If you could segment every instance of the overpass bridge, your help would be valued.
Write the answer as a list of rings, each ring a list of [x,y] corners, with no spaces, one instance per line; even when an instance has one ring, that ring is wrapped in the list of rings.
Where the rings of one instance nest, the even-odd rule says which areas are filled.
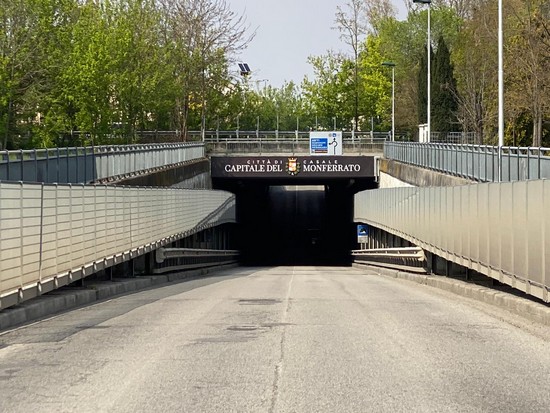
[[[216,246],[215,251],[228,249],[230,234],[226,231],[204,235],[204,230],[239,221],[242,225],[238,244],[245,262],[279,263],[274,257],[286,257],[286,262],[303,263],[323,262],[345,264],[366,259],[359,251],[351,257],[349,253],[357,244],[355,224],[369,224],[369,233],[360,250],[417,245],[427,254],[426,265],[432,270],[454,263],[469,271],[479,272],[548,302],[549,279],[547,274],[549,221],[544,213],[548,205],[548,150],[544,148],[495,148],[460,145],[426,145],[375,141],[369,136],[344,138],[344,142],[355,154],[334,159],[326,158],[324,166],[304,153],[299,135],[294,138],[236,141],[234,137],[217,137],[198,143],[95,148],[77,148],[61,151],[3,153],[0,164],[2,247],[0,251],[0,308],[7,307],[117,264],[148,256],[143,268],[155,267],[153,252],[162,247],[183,247],[191,235],[202,234],[203,239],[190,245],[194,248]],[[510,182],[495,182],[453,187],[416,187],[374,190],[385,172],[379,173],[380,159],[461,177],[473,182],[494,181],[499,177]],[[208,155],[212,166],[208,172],[213,189],[138,188],[97,185],[97,183],[131,183],[132,179],[205,162]],[[190,188],[205,187],[204,180],[192,181]],[[410,185],[406,176],[399,176],[401,185]]]

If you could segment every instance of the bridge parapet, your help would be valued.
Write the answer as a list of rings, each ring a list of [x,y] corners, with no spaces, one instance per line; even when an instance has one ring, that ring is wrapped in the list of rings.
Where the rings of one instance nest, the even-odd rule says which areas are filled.
[[[364,191],[355,195],[355,221],[369,224],[398,236],[440,257],[476,271],[550,303],[550,218],[547,212],[550,205],[550,181],[544,180],[502,183],[486,183],[475,185],[424,188],[414,187]]]
[[[256,155],[268,154],[291,155],[310,155],[310,143],[309,138],[289,139],[265,139],[243,138],[241,139],[222,139],[218,141],[206,141],[208,154],[230,154],[235,155],[239,154]],[[343,153],[350,155],[382,155],[384,146],[384,140],[375,140],[359,138],[354,139],[348,138],[343,140]]]
[[[538,147],[504,147],[480,145],[469,145],[434,143],[400,142],[386,142],[384,146],[384,157],[404,163],[421,167],[480,182],[506,182],[535,179],[550,179],[550,148]]]
[[[122,187],[98,185],[67,185],[0,182],[0,245],[0,309],[4,308],[80,279],[106,268],[137,257],[177,240],[211,227],[235,221],[235,199],[233,195],[224,191]]]
[[[173,143],[134,145],[122,145],[25,150],[0,152],[0,181],[18,181],[52,183],[83,183],[94,182],[135,175],[144,172],[205,157],[204,144],[200,142],[181,143]]]

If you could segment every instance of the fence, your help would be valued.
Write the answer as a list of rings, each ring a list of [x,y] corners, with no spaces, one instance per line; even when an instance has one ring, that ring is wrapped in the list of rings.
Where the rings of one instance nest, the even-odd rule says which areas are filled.
[[[224,135],[208,135],[205,139],[208,153],[218,153],[229,154],[233,153],[242,154],[255,154],[272,153],[295,154],[310,154],[310,147],[309,132],[300,132],[296,134],[293,132],[261,132],[258,138],[255,132],[242,132],[237,139],[235,131],[231,131]],[[384,144],[389,135],[385,134],[379,134],[372,136],[366,133],[356,134],[347,133],[343,135],[342,150],[344,154],[371,154],[375,153],[380,154],[383,152]]]
[[[532,180],[519,182],[491,183],[451,187],[409,188],[383,189],[360,192],[355,197],[355,221],[370,224],[401,237],[430,252],[463,266],[475,270],[550,303],[550,274],[550,217],[547,213],[550,203],[550,180]]]
[[[550,148],[542,148],[504,147],[500,149],[495,146],[465,145],[386,142],[384,146],[384,157],[406,163],[482,182],[499,182],[499,159],[500,157],[501,173],[500,181],[505,182],[534,179],[550,178]]]
[[[135,145],[105,146],[66,148],[57,148],[13,151],[0,151],[0,180],[53,183],[87,183],[119,176],[125,176],[156,168],[200,158],[205,156],[203,143],[178,143]]]
[[[438,143],[459,144],[469,144],[473,145],[476,141],[476,132],[451,132],[445,133],[435,132],[431,132],[430,142]]]
[[[39,184],[0,182],[0,297],[0,309],[13,301],[14,297],[24,298],[27,290],[38,288],[38,292],[57,287],[63,277],[65,283],[70,282],[73,275],[78,273],[80,278],[103,268],[152,250],[173,240],[215,225],[235,220],[235,203],[233,195],[220,191],[194,190],[73,185]]]

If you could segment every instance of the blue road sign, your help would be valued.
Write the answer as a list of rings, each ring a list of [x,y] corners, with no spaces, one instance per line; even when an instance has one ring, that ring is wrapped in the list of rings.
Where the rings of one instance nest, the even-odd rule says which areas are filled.
[[[322,138],[311,138],[310,141],[310,153],[313,154],[327,154],[328,152],[328,138],[320,137]]]

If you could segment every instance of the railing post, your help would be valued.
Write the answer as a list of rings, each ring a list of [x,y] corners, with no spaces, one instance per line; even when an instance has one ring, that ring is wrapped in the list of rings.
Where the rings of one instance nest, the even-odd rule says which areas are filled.
[[[19,150],[20,158],[20,181],[24,181],[24,169],[23,165],[24,163],[23,150],[21,149]]]
[[[541,153],[542,151],[540,147],[539,146],[538,155],[538,179],[541,179]]]
[[[33,151],[34,161],[34,165],[35,169],[34,178],[35,182],[38,182],[38,164],[37,155],[37,151],[35,148]]]

